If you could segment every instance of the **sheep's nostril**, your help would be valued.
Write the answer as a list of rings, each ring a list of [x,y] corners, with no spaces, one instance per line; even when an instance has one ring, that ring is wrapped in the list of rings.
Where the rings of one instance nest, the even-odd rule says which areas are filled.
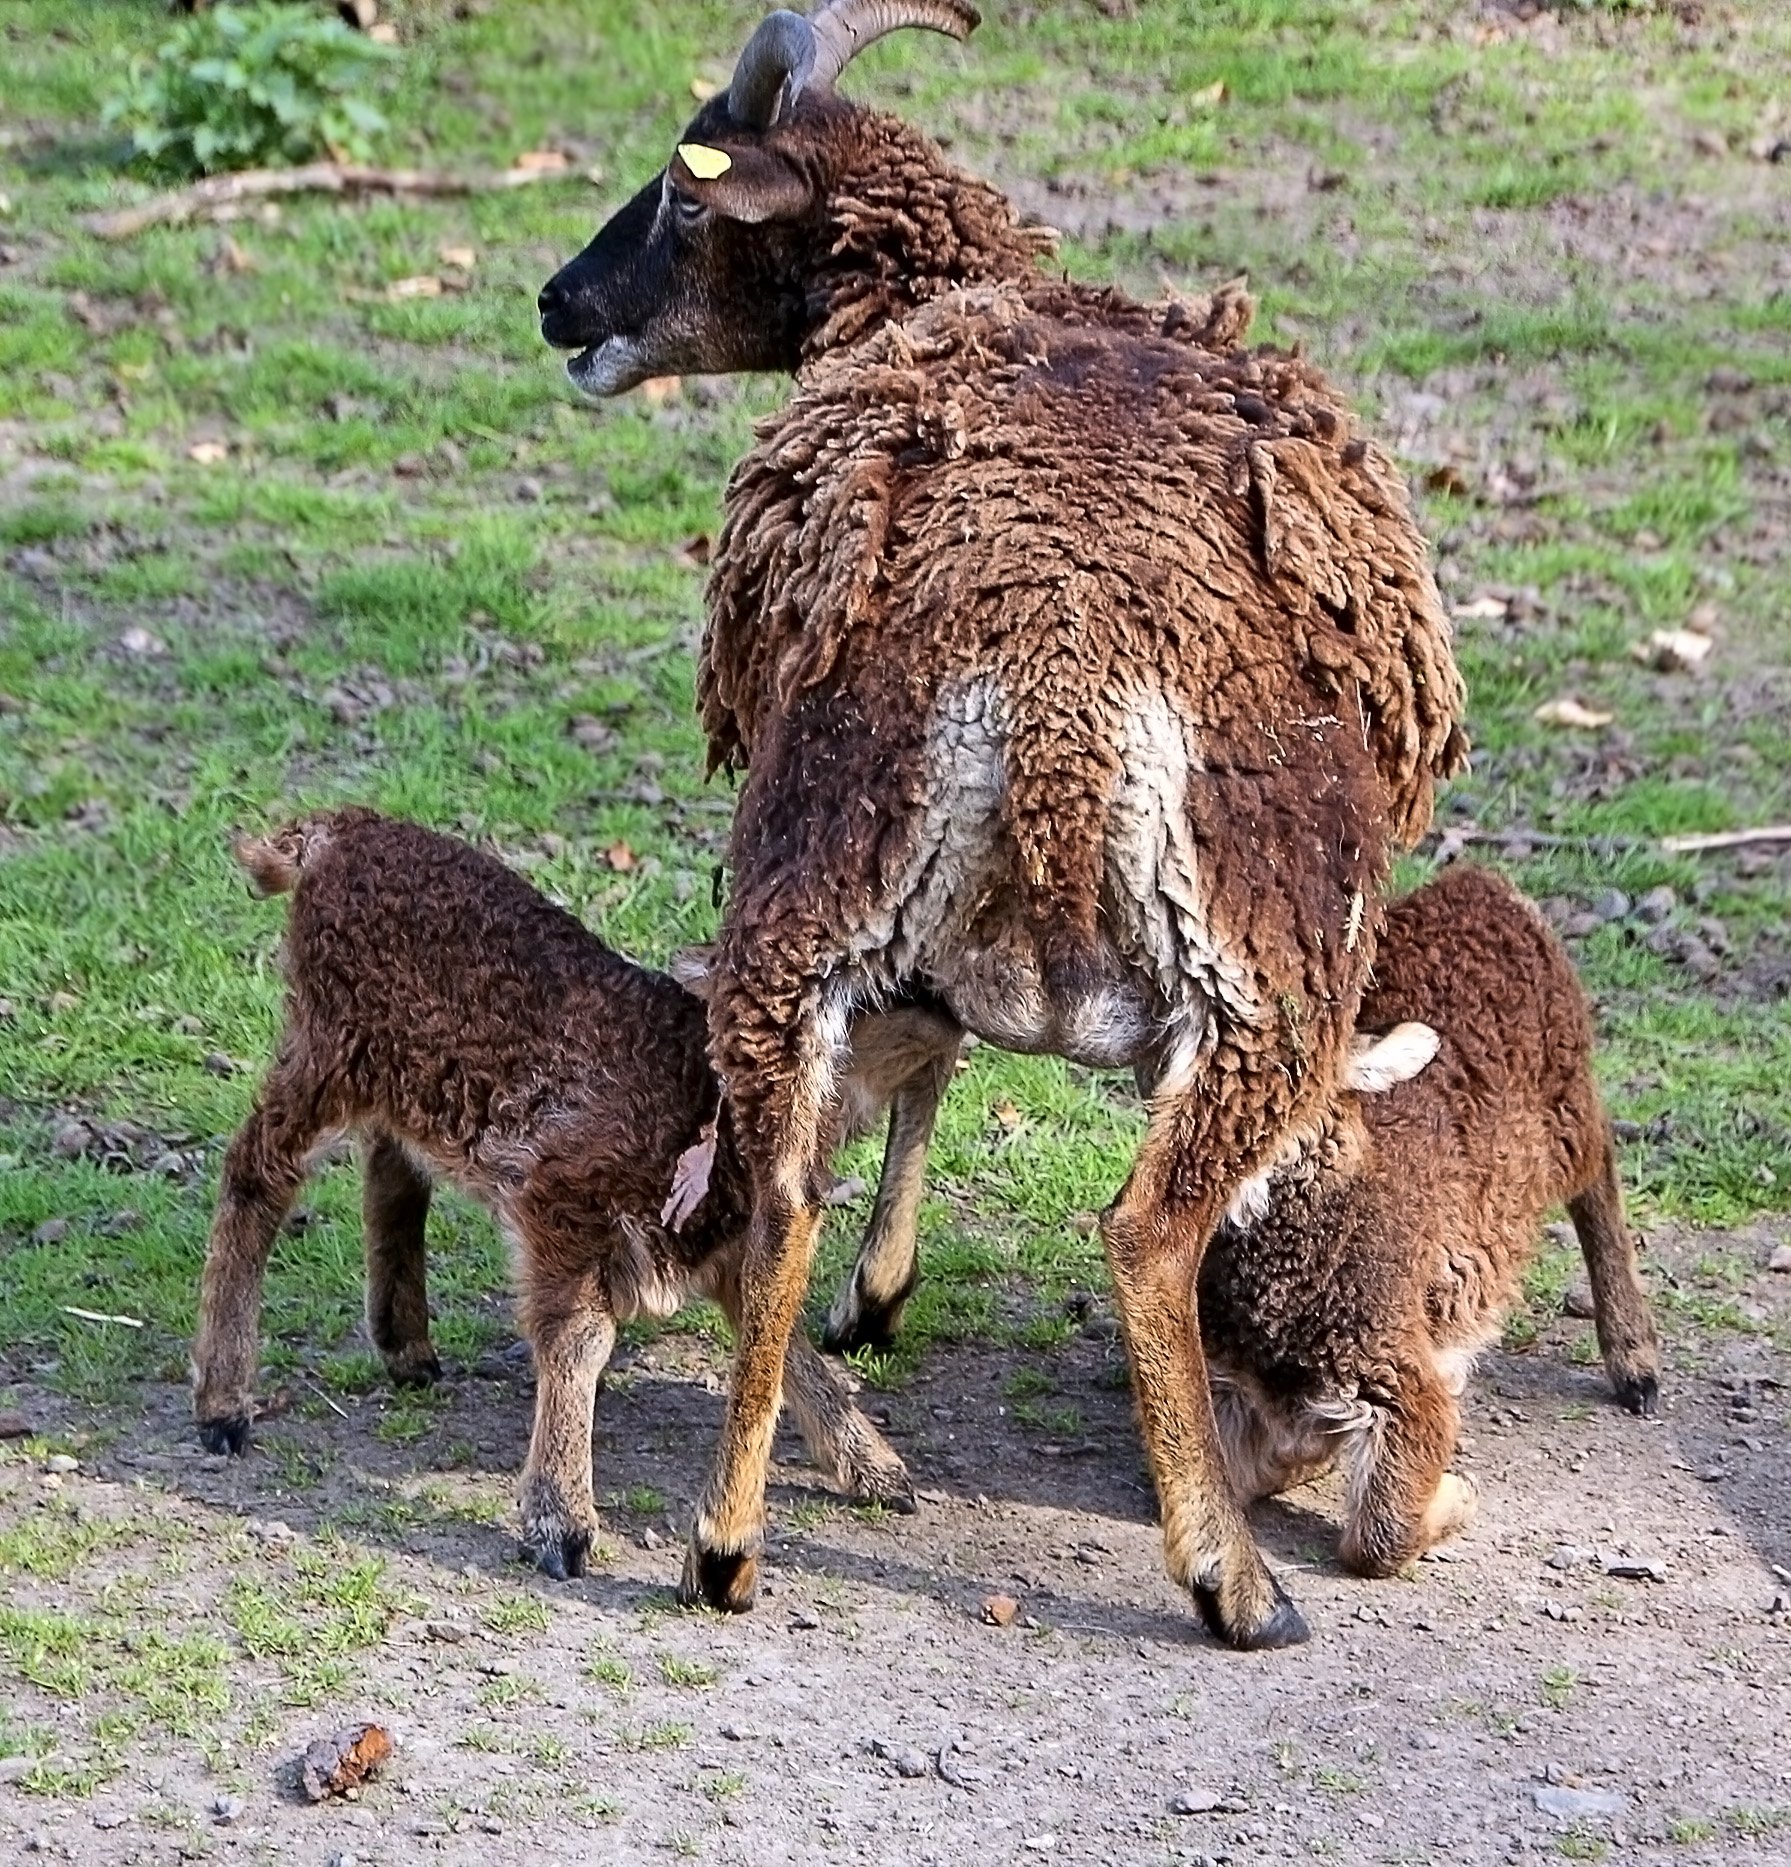
[[[538,297],[538,312],[544,319],[564,309],[567,301],[567,295],[557,276],[543,287]]]

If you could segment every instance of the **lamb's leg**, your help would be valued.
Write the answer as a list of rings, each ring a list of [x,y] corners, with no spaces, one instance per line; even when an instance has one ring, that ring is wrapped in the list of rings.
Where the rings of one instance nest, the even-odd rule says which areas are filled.
[[[1458,1440],[1459,1414],[1455,1398],[1431,1369],[1410,1365],[1400,1370],[1397,1390],[1386,1408],[1377,1407],[1374,1423],[1352,1431],[1344,1456],[1349,1475],[1345,1525],[1339,1548],[1340,1559],[1351,1572],[1367,1577],[1388,1577],[1470,1522],[1477,1506],[1477,1491],[1471,1481],[1447,1470]]]
[[[259,1366],[259,1317],[266,1264],[276,1235],[305,1178],[305,1161],[327,1127],[317,1098],[295,1068],[275,1066],[256,1105],[227,1150],[202,1279],[198,1328],[192,1356],[196,1422],[207,1451],[241,1455],[248,1446],[254,1390]]]
[[[563,1262],[590,1262],[589,1241],[574,1241],[557,1253],[532,1237],[525,1244],[520,1324],[533,1352],[537,1381],[534,1425],[520,1490],[523,1552],[545,1572],[560,1580],[582,1575],[599,1527],[593,1480],[593,1415],[598,1387],[615,1343],[615,1321],[597,1281],[582,1275],[556,1275],[551,1268],[556,1256]]]
[[[838,1354],[860,1347],[885,1348],[894,1340],[906,1304],[918,1283],[918,1216],[924,1193],[927,1158],[940,1102],[951,1079],[958,1046],[956,1037],[898,1087],[893,1095],[883,1162],[872,1216],[854,1265],[836,1293],[823,1332],[824,1346]]]
[[[1159,1494],[1166,1564],[1171,1577],[1190,1591],[1212,1630],[1235,1647],[1255,1649],[1293,1645],[1309,1636],[1305,1621],[1264,1565],[1226,1475],[1199,1331],[1195,1294],[1200,1260],[1237,1184],[1279,1151],[1268,1127],[1274,1071],[1257,1071],[1234,1051],[1189,1084],[1172,1063],[1128,1180],[1102,1226],[1119,1314],[1133,1374],[1142,1434]]]
[[[375,1129],[367,1135],[363,1151],[363,1238],[367,1273],[366,1310],[369,1332],[393,1382],[401,1386],[427,1386],[439,1380],[443,1371],[430,1337],[426,1287],[425,1233],[432,1186],[391,1134]]]
[[[1657,1411],[1660,1346],[1646,1294],[1641,1283],[1633,1240],[1626,1225],[1612,1142],[1607,1125],[1602,1133],[1594,1179],[1567,1205],[1587,1264],[1593,1299],[1596,1329],[1611,1383],[1619,1401],[1632,1413],[1648,1417]]]

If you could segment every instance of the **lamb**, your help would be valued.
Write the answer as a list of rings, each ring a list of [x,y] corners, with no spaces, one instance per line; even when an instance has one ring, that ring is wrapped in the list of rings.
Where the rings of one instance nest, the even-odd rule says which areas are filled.
[[[1221,1225],[1200,1269],[1199,1308],[1229,1476],[1246,1500],[1281,1491],[1341,1460],[1348,1480],[1340,1559],[1361,1575],[1388,1576],[1470,1521],[1477,1501],[1471,1481],[1448,1470],[1459,1432],[1458,1400],[1475,1356],[1499,1336],[1548,1208],[1566,1202],[1586,1260],[1605,1365],[1618,1401],[1638,1416],[1656,1411],[1659,1347],[1624,1216],[1609,1124],[1594,1079],[1591,1010],[1568,957],[1537,911],[1496,874],[1461,863],[1390,907],[1359,1018],[1369,1028],[1415,1020],[1441,1037],[1435,1062],[1381,1095],[1344,1094],[1323,1134],[1275,1172],[1252,1205]]]
[[[1219,1635],[1241,1648],[1289,1645],[1307,1628],[1258,1553],[1226,1480],[1193,1294],[1206,1243],[1239,1188],[1296,1150],[1327,1121],[1375,945],[1390,860],[1427,826],[1436,782],[1460,764],[1462,696],[1450,636],[1401,476],[1308,362],[1239,346],[1250,312],[1240,288],[1158,307],[1039,275],[1047,238],[903,123],[845,101],[833,85],[855,50],[904,24],[965,36],[977,19],[964,0],[826,0],[810,18],[773,13],[744,49],[728,89],[700,109],[670,162],[541,293],[542,329],[581,388],[607,395],[662,371],[786,369],[798,387],[732,475],[711,580],[698,690],[713,764],[745,768],[709,1014],[710,1046],[752,1196],[734,1384],[680,1585],[685,1598],[743,1611],[753,1599],[779,1379],[819,1224],[811,1189],[855,1013],[917,997],[988,1042],[1136,1072],[1150,1099],[1149,1132],[1103,1231],[1161,1509],[1166,1565]]]
[[[499,862],[454,839],[359,808],[317,814],[238,848],[238,858],[264,892],[293,894],[284,951],[287,991],[284,1033],[253,1110],[228,1148],[205,1267],[193,1363],[196,1420],[208,1450],[242,1454],[249,1438],[263,1276],[273,1241],[315,1158],[337,1134],[356,1133],[362,1146],[368,1329],[394,1381],[416,1385],[439,1377],[425,1295],[424,1236],[433,1178],[449,1180],[492,1211],[515,1249],[522,1326],[539,1376],[534,1424],[521,1490],[523,1547],[546,1572],[561,1578],[581,1573],[598,1528],[592,1477],[592,1405],[622,1319],[671,1314],[691,1292],[712,1296],[739,1325],[739,1245],[751,1202],[705,1051],[703,1006],[672,979],[627,962]],[[841,1373],[799,1339],[790,1351],[788,1394],[812,1456],[855,1496],[911,1512],[914,1493],[900,1458],[853,1403]],[[933,1054],[940,1042],[919,1010],[875,1021],[830,1120],[830,1137],[876,1118],[891,1082],[913,1073],[916,1044]],[[713,1156],[702,1211],[676,1235],[660,1221],[680,1158],[695,1148]]]

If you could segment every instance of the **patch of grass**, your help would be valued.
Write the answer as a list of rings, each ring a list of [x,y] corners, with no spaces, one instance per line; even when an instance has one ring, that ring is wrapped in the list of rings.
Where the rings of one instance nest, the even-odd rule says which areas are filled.
[[[1579,1681],[1578,1676],[1573,1668],[1563,1665],[1554,1665],[1545,1670],[1541,1677],[1540,1692],[1543,1703],[1556,1711],[1566,1710]]]
[[[489,1630],[502,1635],[545,1631],[551,1623],[550,1609],[537,1595],[514,1595],[491,1604],[483,1610],[482,1619]]]
[[[657,1664],[662,1679],[668,1685],[691,1689],[708,1689],[718,1682],[720,1675],[715,1667],[707,1663],[674,1655],[668,1652],[661,1652],[657,1657]]]
[[[653,1752],[682,1748],[691,1742],[694,1734],[692,1725],[674,1720],[663,1720],[637,1727],[627,1727],[617,1732],[617,1741],[624,1749]]]

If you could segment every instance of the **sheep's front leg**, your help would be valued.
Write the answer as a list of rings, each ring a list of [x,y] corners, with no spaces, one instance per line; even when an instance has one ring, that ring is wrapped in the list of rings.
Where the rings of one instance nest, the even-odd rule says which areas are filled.
[[[617,1327],[607,1301],[592,1279],[576,1276],[555,1279],[540,1268],[551,1255],[532,1245],[527,1251],[521,1322],[533,1354],[537,1379],[535,1419],[520,1492],[523,1552],[546,1573],[561,1580],[582,1575],[599,1527],[593,1480],[593,1414],[599,1383],[614,1347]]]
[[[401,1386],[426,1386],[439,1380],[443,1371],[430,1337],[426,1285],[426,1226],[432,1187],[391,1134],[376,1130],[367,1137],[363,1152],[363,1239],[367,1276],[366,1307],[369,1332],[393,1382]]]
[[[896,1088],[892,1100],[884,1156],[871,1220],[852,1269],[842,1281],[832,1303],[821,1339],[829,1350],[843,1354],[860,1347],[885,1348],[893,1342],[906,1304],[918,1281],[918,1217],[924,1193],[928,1153],[941,1099],[951,1079],[959,1044],[955,1035]]]
[[[812,1191],[822,1145],[822,1124],[845,1043],[845,1016],[822,1016],[815,1005],[819,988],[789,1004],[789,996],[748,988],[737,975],[721,979],[709,1009],[712,1045],[728,1088],[738,1145],[753,1193],[753,1214],[741,1257],[738,1338],[728,1401],[715,1462],[695,1520],[679,1593],[681,1601],[743,1613],[752,1605],[763,1538],[766,1482],[788,1348],[800,1314],[820,1222]],[[780,996],[793,1015],[786,1029],[776,1029],[774,1008]]]

